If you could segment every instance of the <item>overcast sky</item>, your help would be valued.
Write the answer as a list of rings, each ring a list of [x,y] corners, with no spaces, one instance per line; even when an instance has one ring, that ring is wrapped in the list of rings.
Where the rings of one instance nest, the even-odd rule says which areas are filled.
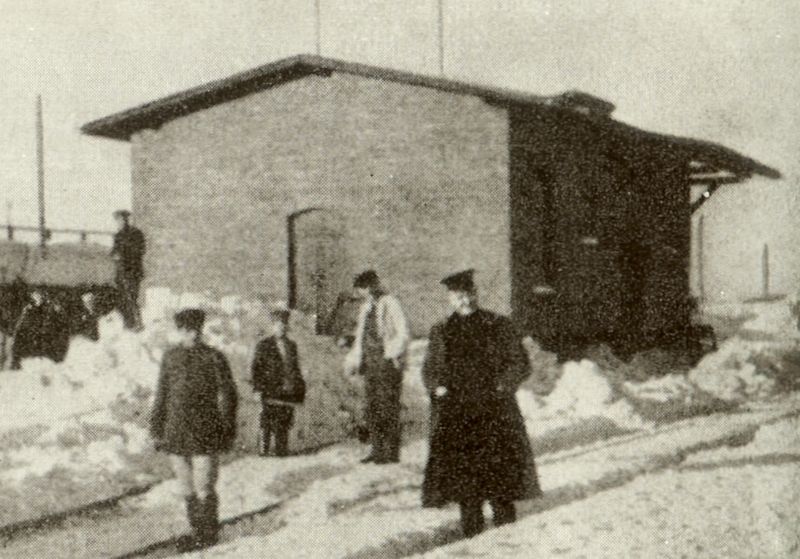
[[[446,74],[451,77],[547,94],[578,88],[616,103],[615,117],[645,128],[717,141],[779,168],[787,178],[783,182],[748,187],[769,189],[779,207],[796,207],[800,145],[800,33],[800,3],[796,0],[444,0]],[[46,128],[46,174],[50,223],[55,226],[109,227],[108,211],[129,204],[130,174],[128,144],[81,136],[78,129],[86,121],[292,54],[315,51],[313,0],[0,0],[0,68],[3,72],[0,93],[0,220],[5,223],[6,202],[12,203],[15,223],[36,223],[34,106],[37,91],[44,96]],[[436,0],[321,0],[323,55],[428,73],[437,73]],[[768,208],[755,227],[770,228]],[[733,202],[744,212],[750,203]]]

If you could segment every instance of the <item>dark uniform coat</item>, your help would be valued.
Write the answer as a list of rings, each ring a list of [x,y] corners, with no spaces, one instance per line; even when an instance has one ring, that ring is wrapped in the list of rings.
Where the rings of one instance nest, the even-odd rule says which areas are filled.
[[[151,420],[150,433],[158,443],[159,449],[169,453],[183,456],[213,454],[228,450],[232,447],[235,438],[236,424],[237,394],[228,361],[222,353],[202,343],[189,347],[174,347],[165,352],[162,362]]]
[[[439,506],[452,502],[499,499],[518,500],[541,495],[530,444],[515,396],[518,386],[531,373],[527,355],[508,318],[480,309],[466,317],[454,314],[443,323],[434,326],[430,334],[428,351],[422,371],[424,382],[431,394],[431,429],[429,454],[423,486],[423,506]],[[433,393],[440,385],[447,389],[446,395],[437,398]]]
[[[121,277],[137,280],[141,280],[144,276],[143,263],[143,259],[145,251],[145,239],[143,233],[135,227],[127,225],[114,234],[113,244],[111,255],[116,259],[117,265],[117,272],[118,282]]]
[[[286,359],[285,363],[278,349],[277,342],[274,337],[269,337],[262,340],[257,344],[253,361],[251,367],[252,381],[254,391],[260,392],[263,398],[293,403],[302,403],[305,395],[305,384],[300,369],[297,346],[293,340],[285,339]]]

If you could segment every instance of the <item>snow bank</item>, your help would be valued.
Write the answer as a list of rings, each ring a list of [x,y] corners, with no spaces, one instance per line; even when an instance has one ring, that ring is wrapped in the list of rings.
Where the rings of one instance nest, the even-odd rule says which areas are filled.
[[[776,301],[751,303],[725,308],[728,313],[750,317],[742,325],[739,331],[722,343],[716,352],[706,355],[688,375],[690,382],[723,400],[736,402],[765,399],[781,391],[796,388],[800,367],[792,364],[791,356],[800,353],[800,337],[797,326],[797,318],[791,310],[795,299],[785,299]]]
[[[22,370],[3,372],[0,388],[0,432],[15,428],[39,424],[50,424],[71,416],[106,408],[114,401],[144,390],[151,390],[157,378],[159,349],[150,345],[147,335],[137,335],[124,329],[120,315],[114,313],[100,320],[100,341],[96,343],[82,338],[74,339],[64,362],[57,364],[42,358],[22,360]]]
[[[540,437],[549,432],[557,432],[589,422],[598,422],[603,419],[624,430],[650,428],[651,424],[643,420],[635,411],[633,407],[613,385],[597,364],[589,360],[583,360],[579,362],[568,362],[564,364],[562,374],[551,393],[544,397],[537,396],[527,389],[520,389],[517,394],[517,399],[526,422],[526,426],[530,435]]]

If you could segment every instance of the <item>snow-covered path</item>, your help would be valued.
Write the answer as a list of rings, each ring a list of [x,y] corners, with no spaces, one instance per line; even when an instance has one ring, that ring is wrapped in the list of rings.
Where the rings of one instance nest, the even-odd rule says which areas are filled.
[[[362,467],[314,484],[298,499],[292,502],[283,516],[286,526],[267,536],[244,538],[202,553],[202,557],[242,557],[279,555],[290,549],[293,557],[401,557],[431,548],[455,539],[457,512],[452,508],[428,510],[419,508],[419,485],[424,445],[407,449],[404,464],[388,468]],[[540,511],[556,510],[612,487],[622,485],[638,476],[679,463],[689,454],[750,438],[760,426],[776,420],[786,413],[785,409],[698,418],[667,427],[653,434],[630,436],[542,457],[539,462],[545,497],[531,506]],[[797,414],[797,401],[791,405]]]
[[[538,557],[593,558],[641,557],[743,558],[767,557],[776,559],[800,556],[800,422],[797,417],[761,428],[752,442],[744,447],[715,449],[691,455],[680,465],[662,472],[642,476],[623,486],[523,519],[515,525],[489,531],[474,539],[445,546],[420,556],[427,558],[470,557],[498,557],[521,558]]]
[[[402,464],[389,466],[359,465],[360,449],[351,445],[339,446],[312,455],[282,459],[245,458],[224,467],[220,478],[221,516],[227,520],[275,506],[271,528],[221,544],[197,557],[240,557],[285,555],[289,549],[292,557],[400,557],[428,551],[458,539],[456,509],[422,509],[419,505],[419,490],[426,449],[424,440],[405,446]],[[635,479],[661,479],[656,476],[639,477],[686,461],[688,455],[704,456],[703,449],[713,449],[736,442],[748,442],[759,429],[787,414],[800,414],[800,399],[789,398],[758,411],[693,418],[649,432],[637,433],[541,456],[538,462],[545,498],[523,505],[522,514],[539,513],[523,519],[518,526],[597,499],[608,499],[613,492],[639,486],[644,491],[650,486]],[[78,557],[113,557],[183,533],[186,527],[180,500],[174,494],[174,482],[168,480],[141,497],[129,499],[106,519],[78,521],[46,532],[10,540],[0,550],[0,557],[43,556]],[[672,482],[668,477],[656,493],[661,494]],[[227,528],[222,538],[242,535]],[[788,435],[779,433],[777,445]]]

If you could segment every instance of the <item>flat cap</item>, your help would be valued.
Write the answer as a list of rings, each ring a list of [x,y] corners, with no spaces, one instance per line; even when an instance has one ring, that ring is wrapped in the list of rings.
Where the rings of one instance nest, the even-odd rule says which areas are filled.
[[[269,310],[269,315],[272,320],[280,321],[285,323],[289,322],[291,314],[290,310],[288,308],[280,307],[274,307]]]
[[[474,269],[469,269],[449,275],[441,280],[441,284],[451,291],[472,291],[475,289],[474,278]]]
[[[366,288],[373,287],[377,286],[380,282],[378,274],[375,270],[370,269],[360,273],[354,278],[354,282],[353,284],[354,288]]]
[[[177,328],[201,332],[205,322],[206,314],[203,310],[195,308],[188,308],[177,312],[174,316],[174,321]]]

